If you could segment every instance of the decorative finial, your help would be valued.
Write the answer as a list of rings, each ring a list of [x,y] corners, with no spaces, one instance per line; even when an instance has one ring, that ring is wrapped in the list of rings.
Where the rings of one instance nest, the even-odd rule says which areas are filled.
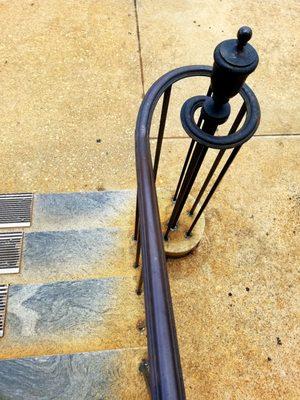
[[[251,38],[252,36],[252,30],[251,28],[247,26],[244,26],[239,29],[237,34],[238,44],[237,46],[239,50],[242,50],[243,48]]]
[[[247,77],[256,69],[259,60],[257,52],[250,43],[248,43],[252,35],[252,29],[246,26],[243,26],[238,30],[237,39],[231,39],[223,41],[215,48],[214,55],[214,64],[211,79],[212,90],[214,98],[219,103],[226,103],[239,92]]]

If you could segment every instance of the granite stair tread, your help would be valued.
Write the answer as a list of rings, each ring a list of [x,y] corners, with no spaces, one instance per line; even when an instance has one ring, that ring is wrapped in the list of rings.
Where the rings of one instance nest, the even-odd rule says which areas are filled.
[[[115,191],[79,192],[40,194],[35,194],[34,199],[31,231],[41,231],[97,228],[102,227],[129,226],[133,227],[133,221],[135,208],[136,192],[132,190],[117,190]]]
[[[139,272],[133,268],[136,247],[132,237],[136,195],[134,191],[117,191],[45,194],[34,195],[31,227],[24,229],[20,273],[1,275],[1,284],[9,284],[4,337],[0,341],[0,399],[10,400],[59,399],[95,399],[148,398],[145,382],[138,371],[138,364],[147,352],[145,333],[137,330],[137,322],[145,318],[143,300],[135,292]]]
[[[19,274],[1,275],[1,283],[38,283],[53,282],[63,280],[70,280],[116,276],[133,276],[135,273],[132,267],[134,259],[135,247],[132,237],[131,229],[107,228],[88,229],[61,231],[25,232],[23,244],[23,255]]]
[[[111,278],[56,282],[37,285],[10,285],[9,290],[5,335],[0,341],[0,359],[57,354],[63,354],[86,351],[96,351],[106,349],[115,349],[125,347],[137,347],[145,345],[145,337],[136,330],[137,321],[144,318],[144,309],[141,297],[136,296],[135,291],[136,279],[132,277],[111,277]]]
[[[127,348],[115,350],[92,352],[87,352],[26,358],[20,358],[8,360],[0,360],[0,398],[7,400],[85,400],[142,399],[150,399],[143,377],[138,371],[137,366],[146,353],[146,347],[139,348]]]

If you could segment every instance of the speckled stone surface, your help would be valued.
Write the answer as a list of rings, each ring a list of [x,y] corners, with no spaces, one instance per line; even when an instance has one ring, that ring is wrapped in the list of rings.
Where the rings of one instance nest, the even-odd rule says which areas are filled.
[[[140,360],[144,356],[145,348],[126,349],[65,355],[49,356],[0,361],[0,398],[7,400],[94,400],[112,400],[128,398],[133,399],[149,399],[143,378],[136,367]]]
[[[127,171],[134,171],[134,144],[132,140],[137,110],[142,94],[134,5],[132,1],[123,0],[115,1],[109,0],[93,1],[53,0],[49,1],[39,0],[28,1],[5,0],[0,3],[0,35],[1,39],[0,54],[0,83],[2,98],[0,109],[1,124],[0,179],[2,192],[31,191],[38,193],[60,192],[112,188],[128,188]],[[114,164],[116,156],[121,167]],[[120,179],[120,169],[124,178]]]
[[[47,194],[37,194],[34,198],[34,202],[32,224],[31,230],[41,231],[77,229],[88,229],[88,228],[132,226],[132,215],[135,208],[135,203],[136,195],[134,191],[124,190],[122,191],[112,191],[90,192]]]
[[[44,283],[65,280],[69,280],[110,277],[115,276],[133,276],[132,266],[135,255],[132,237],[128,230],[112,228],[98,228],[100,229],[34,232],[24,234],[23,254],[20,274],[3,275],[0,282],[13,284],[18,283]]]
[[[11,285],[9,289],[8,308],[5,334],[0,343],[0,358],[13,358],[31,356],[72,353],[76,352],[144,346],[146,338],[136,332],[136,324],[139,319],[143,318],[144,312],[142,301],[135,293],[135,282],[133,278],[109,278],[105,279],[57,282],[43,285]]]

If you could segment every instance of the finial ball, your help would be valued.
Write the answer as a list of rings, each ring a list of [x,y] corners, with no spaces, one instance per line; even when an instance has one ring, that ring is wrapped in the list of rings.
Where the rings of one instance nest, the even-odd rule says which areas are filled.
[[[245,46],[247,42],[251,39],[252,35],[252,30],[251,28],[247,26],[242,26],[238,31],[237,35],[239,47],[241,47]]]

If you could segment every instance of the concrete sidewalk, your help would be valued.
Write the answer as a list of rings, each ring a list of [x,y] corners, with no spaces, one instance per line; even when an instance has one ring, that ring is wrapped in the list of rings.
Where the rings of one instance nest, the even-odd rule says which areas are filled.
[[[260,56],[260,68],[248,79],[258,96],[262,110],[262,120],[258,135],[282,135],[299,133],[299,114],[296,109],[297,88],[299,84],[299,53],[296,48],[296,40],[300,38],[296,23],[299,5],[296,0],[266,2],[260,1],[199,1],[149,0],[137,1],[136,10],[133,0],[111,0],[76,2],[68,0],[34,1],[5,0],[0,3],[1,70],[0,83],[2,98],[0,112],[1,147],[0,178],[2,192],[27,191],[46,192],[87,190],[134,187],[135,183],[133,134],[137,112],[143,92],[162,74],[175,67],[190,64],[212,64],[212,55],[216,44],[225,39],[234,37],[239,26],[249,24],[255,33],[252,41]],[[185,87],[180,85],[174,90],[175,96],[172,101],[172,123],[166,134],[173,137],[183,136],[178,113],[183,100],[190,95],[200,93],[207,88],[207,80]]]

